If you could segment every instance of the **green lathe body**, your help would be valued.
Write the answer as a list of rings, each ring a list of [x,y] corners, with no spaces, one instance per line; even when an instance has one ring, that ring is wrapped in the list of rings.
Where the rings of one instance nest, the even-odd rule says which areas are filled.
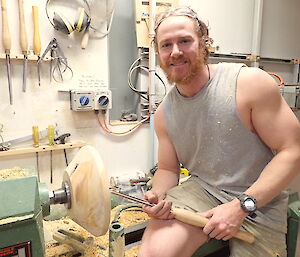
[[[20,178],[12,180],[6,180],[0,181],[0,256],[12,256],[25,257],[29,256],[36,257],[43,257],[45,251],[43,225],[43,217],[44,217],[50,214],[49,194],[45,184],[38,183],[36,176]]]

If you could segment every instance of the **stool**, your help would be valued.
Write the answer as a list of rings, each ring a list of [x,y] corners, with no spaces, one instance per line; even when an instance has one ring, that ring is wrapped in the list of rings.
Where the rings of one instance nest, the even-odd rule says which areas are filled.
[[[287,244],[287,257],[296,257],[297,239],[300,220],[300,204],[299,197],[297,192],[289,193],[288,210],[288,214],[287,212],[288,217],[287,222],[288,223],[287,230],[286,240]],[[228,247],[228,242],[220,240],[212,240],[200,247],[191,257],[204,257],[222,250]]]

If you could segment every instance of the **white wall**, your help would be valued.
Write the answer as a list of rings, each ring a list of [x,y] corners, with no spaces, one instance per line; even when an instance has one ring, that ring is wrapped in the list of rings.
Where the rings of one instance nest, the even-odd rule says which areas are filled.
[[[300,21],[298,17],[300,8],[300,2],[297,0],[282,1],[280,0],[264,0],[263,22],[262,31],[263,35],[261,43],[261,56],[268,57],[282,58],[291,59],[300,57],[300,35],[299,31]]]
[[[218,1],[218,0],[182,0],[179,2],[183,5],[191,5],[199,15],[200,18],[209,25],[210,35],[214,41],[213,45],[219,47],[219,52],[228,54],[233,53],[237,53],[250,54],[251,52],[252,35],[254,11],[254,0],[243,1],[237,0]]]

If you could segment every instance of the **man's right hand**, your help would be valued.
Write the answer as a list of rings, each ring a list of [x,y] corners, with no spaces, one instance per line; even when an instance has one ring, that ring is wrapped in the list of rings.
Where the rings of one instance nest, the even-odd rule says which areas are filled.
[[[165,196],[161,197],[155,192],[155,191],[152,190],[145,192],[144,199],[150,202],[156,204],[153,207],[144,205],[143,210],[147,213],[149,217],[159,219],[174,219],[174,217],[175,217],[173,213],[171,213],[172,202],[163,200]]]

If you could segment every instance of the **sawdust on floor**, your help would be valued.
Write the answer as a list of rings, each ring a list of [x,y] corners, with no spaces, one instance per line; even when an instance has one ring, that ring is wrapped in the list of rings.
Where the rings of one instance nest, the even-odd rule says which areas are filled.
[[[60,219],[52,221],[43,221],[44,228],[51,234],[57,231],[58,229],[62,229],[66,231],[69,231],[85,239],[87,243],[87,247],[85,253],[81,256],[90,257],[107,257],[109,249],[109,233],[107,232],[106,234],[99,237],[95,237],[68,217],[64,217]],[[120,214],[118,221],[120,223],[125,227],[129,227],[148,220],[149,218],[147,214],[141,211],[141,209],[136,207],[132,207],[122,211]],[[61,244],[53,240],[46,243],[45,248],[45,257],[67,257],[78,256],[76,251],[70,245],[66,244]],[[17,167],[12,167],[14,168],[0,170],[0,180],[6,180],[13,179],[30,176],[28,169]],[[137,257],[139,245],[137,245],[125,251],[125,257]],[[123,206],[118,206],[111,211],[111,219],[113,221],[116,211]]]
[[[14,179],[22,177],[25,177],[30,175],[28,171],[28,169],[26,169],[18,167],[14,167],[9,169],[4,169],[0,170],[0,180],[5,180]]]
[[[45,229],[52,233],[53,233],[59,229],[69,231],[83,238],[88,241],[86,250],[83,256],[88,257],[99,257],[108,256],[109,246],[109,233],[107,232],[106,234],[99,237],[95,237],[73,221],[69,217],[65,217],[58,220],[50,221],[44,221],[44,225]],[[137,224],[148,220],[149,218],[146,213],[142,212],[140,208],[133,207],[122,211],[119,217],[118,221],[125,227],[132,226]],[[63,247],[53,240],[46,243],[46,257],[61,256],[59,257],[68,256],[72,256],[72,247]],[[139,246],[137,245],[125,251],[125,257],[136,257]],[[113,219],[117,210],[121,206],[119,206],[111,210],[111,220]]]

